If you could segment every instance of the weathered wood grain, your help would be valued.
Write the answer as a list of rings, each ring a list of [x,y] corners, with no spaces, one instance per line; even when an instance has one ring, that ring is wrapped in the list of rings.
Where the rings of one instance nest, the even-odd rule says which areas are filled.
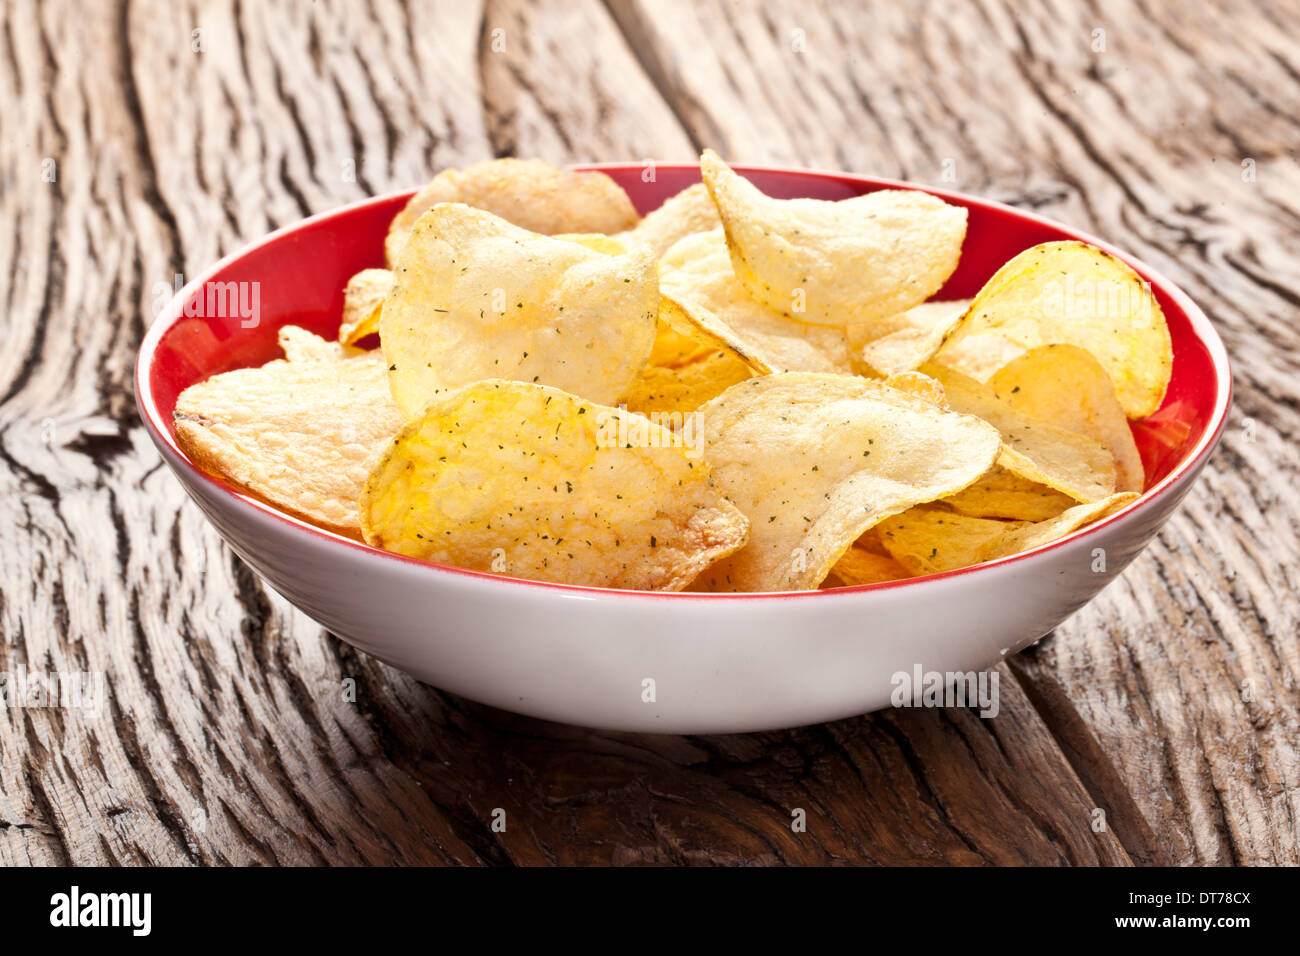
[[[1126,3],[1013,11],[1012,5],[709,5],[567,2],[83,4],[13,0],[0,11],[0,324],[0,563],[0,669],[104,673],[108,700],[98,715],[43,706],[0,710],[0,864],[44,863],[1297,862],[1297,503],[1297,279],[1286,255],[1297,237],[1294,9],[1164,11]],[[693,738],[601,734],[520,718],[438,693],[334,640],[266,588],[221,543],[171,479],[136,422],[129,384],[134,352],[163,287],[277,226],[365,195],[417,184],[437,168],[503,153],[558,160],[688,158],[704,143],[740,160],[831,166],[933,182],[1027,204],[1112,238],[1171,275],[1214,315],[1237,362],[1238,414],[1205,480],[1147,555],[1051,640],[1002,667],[1002,714],[899,712],[778,734]],[[807,833],[790,829],[795,808],[807,811]],[[1107,30],[1106,53],[1089,48],[1097,28]],[[506,810],[506,832],[490,829],[494,809]]]

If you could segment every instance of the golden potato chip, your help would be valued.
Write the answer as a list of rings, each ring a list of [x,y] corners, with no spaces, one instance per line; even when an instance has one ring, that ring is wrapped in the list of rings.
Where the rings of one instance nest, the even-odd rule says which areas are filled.
[[[702,356],[675,367],[648,365],[641,373],[623,402],[628,409],[641,414],[692,411],[733,385],[749,378],[755,373],[736,353],[724,348],[716,348]]]
[[[852,356],[867,365],[867,370],[876,375],[887,376],[918,369],[936,354],[947,337],[960,321],[971,300],[951,300],[947,301],[928,301],[893,316],[848,326],[845,330]]]
[[[1054,517],[1077,504],[1075,499],[1045,485],[1022,477],[997,465],[971,485],[954,495],[939,500],[960,514],[974,517],[1040,521]]]
[[[703,183],[698,183],[667,199],[658,209],[648,213],[633,229],[616,234],[614,238],[630,249],[644,250],[657,259],[679,240],[689,235],[721,228],[721,222],[712,199]]]
[[[1024,414],[1091,437],[1109,449],[1115,462],[1116,490],[1141,492],[1146,486],[1143,465],[1126,416],[1118,401],[1112,381],[1100,363],[1091,353],[1072,345],[1049,345],[1030,350],[995,373],[987,382],[996,394],[1014,409]]]
[[[632,228],[640,218],[623,189],[602,172],[575,172],[561,169],[543,161],[507,158],[486,161],[461,169],[444,170],[414,196],[393,220],[385,241],[385,260],[390,267],[396,264],[412,229],[420,217],[438,203],[461,203],[488,211],[528,231],[545,235],[572,233],[613,233]]]
[[[917,507],[884,520],[878,528],[881,542],[894,559],[913,576],[938,573],[963,567],[985,560],[981,555],[993,548],[1010,532],[1026,526],[1028,522],[995,520],[969,517],[936,507]]]
[[[636,414],[585,401],[551,387],[488,379],[436,397],[419,417],[404,427],[370,477],[360,503],[366,542],[406,555],[465,568],[548,581],[644,590],[680,590],[710,563],[744,545],[749,522],[712,484],[708,462],[682,446],[680,437]]]
[[[751,519],[750,544],[702,573],[696,588],[717,591],[778,591],[815,589],[852,543],[882,519],[918,504],[951,494],[978,478],[991,466],[1002,444],[996,429],[976,418],[946,411],[875,382],[857,377],[793,372],[759,377],[734,386],[701,408],[706,458],[712,463],[717,487]]]
[[[736,279],[721,229],[706,233],[696,233],[678,241],[660,260],[660,291],[666,299],[678,306],[688,319],[707,336],[735,351],[760,372],[814,371],[827,372],[850,372],[851,368],[848,345],[843,330],[797,322],[753,299]]]
[[[946,410],[949,406],[943,386],[936,380],[915,370],[890,375],[881,382],[886,386],[912,395]]]
[[[806,322],[842,327],[892,315],[915,307],[938,291],[957,266],[966,229],[967,212],[926,193],[909,190],[884,190],[836,202],[810,199],[779,200],[767,196],[727,167],[715,153],[707,149],[701,158],[702,175],[718,209],[737,278],[750,295],[772,309]]]
[[[356,274],[348,281],[345,291],[343,314],[337,340],[345,345],[351,345],[371,334],[378,333],[380,313],[384,300],[393,285],[393,273],[386,269],[366,269]]]
[[[909,576],[907,570],[892,557],[879,555],[855,545],[849,548],[831,570],[826,581],[834,581],[836,586],[856,586],[873,584],[902,579]]]
[[[502,378],[551,385],[600,403],[611,404],[627,393],[649,357],[654,340],[660,300],[654,263],[643,254],[605,255],[577,243],[531,233],[485,211],[454,203],[436,206],[418,222],[395,270],[395,284],[383,307],[379,329],[394,398],[406,417],[416,417],[434,393],[486,378]]]
[[[1075,506],[1052,518],[1037,522],[1009,521],[970,517],[931,507],[914,508],[886,520],[879,527],[881,541],[893,557],[913,575],[931,574],[970,566],[1027,550],[1060,538],[1126,506],[1139,496],[1133,493],[1118,493],[1100,501]]]
[[[708,336],[690,322],[675,303],[661,297],[659,314],[656,326],[656,333],[649,360],[649,365],[672,368],[680,366],[717,351],[720,347],[716,340]]]
[[[1025,349],[1008,341],[1000,335],[992,332],[967,334],[959,338],[953,336],[954,328],[934,356],[934,361],[957,370],[978,381],[985,382],[1000,368],[1024,353]]]
[[[1061,491],[1082,502],[1101,500],[1115,491],[1115,462],[1109,450],[1095,439],[1025,415],[998,397],[991,388],[953,369],[931,362],[922,371],[942,384],[952,410],[976,416],[992,424],[1002,435],[1004,446],[997,463],[1020,476]]]
[[[1172,344],[1163,313],[1147,285],[1130,267],[1097,248],[1075,240],[1036,245],[1011,259],[981,288],[964,320],[949,338],[954,345],[971,335],[993,332],[1025,350],[1048,344],[1072,344],[1091,352],[1101,363],[1114,382],[1119,401],[1129,418],[1142,418],[1156,411],[1162,402],[1172,369]]]
[[[176,401],[174,422],[178,443],[201,468],[224,477],[256,497],[331,530],[357,536],[360,530],[356,504],[370,470],[403,423],[389,393],[382,354],[377,351],[344,356],[341,346],[297,329],[286,337],[302,349],[292,360],[274,360],[259,368],[241,369],[217,375],[184,390]],[[314,349],[306,340],[309,336],[316,340]],[[333,348],[335,358],[324,357]]]

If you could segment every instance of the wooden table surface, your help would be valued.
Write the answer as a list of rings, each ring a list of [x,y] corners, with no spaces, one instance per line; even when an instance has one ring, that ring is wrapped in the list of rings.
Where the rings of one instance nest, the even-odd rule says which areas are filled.
[[[630,0],[269,3],[3,0],[0,66],[0,671],[104,674],[107,701],[98,714],[38,706],[0,708],[0,864],[623,863],[1300,863],[1300,651],[1296,589],[1300,581],[1300,166],[1300,7],[1295,3],[1186,4],[1139,0],[841,5]],[[1002,714],[984,721],[971,710],[897,711],[780,733],[694,738],[598,733],[510,715],[441,693],[351,649],[278,598],[222,544],[157,456],[137,419],[130,385],[135,350],[165,288],[274,228],[371,194],[416,186],[438,169],[501,154],[582,160],[691,160],[707,144],[734,161],[843,169],[945,186],[1027,207],[1117,242],[1180,284],[1212,316],[1235,362],[1236,405],[1221,446],[1179,512],[1119,580],[1039,646],[1001,665]],[[807,832],[791,832],[794,807],[807,810]],[[493,809],[507,810],[507,832],[492,832]]]

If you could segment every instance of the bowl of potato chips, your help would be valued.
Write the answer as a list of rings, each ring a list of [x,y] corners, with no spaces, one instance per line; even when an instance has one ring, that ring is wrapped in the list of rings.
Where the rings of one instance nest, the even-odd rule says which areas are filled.
[[[699,733],[763,730],[829,720],[890,706],[917,675],[949,688],[1042,637],[1107,585],[1146,544],[1186,493],[1219,439],[1231,398],[1227,354],[1208,320],[1183,292],[1140,262],[1087,235],[1017,209],[959,194],[843,174],[731,166],[708,150],[697,165],[608,164],[568,171],[537,160],[495,160],[439,173],[423,190],[366,201],[288,227],[222,261],[176,293],[141,345],[135,382],[141,417],[165,461],[232,549],[271,586],[341,639],[440,688],[516,712],[606,729]]]

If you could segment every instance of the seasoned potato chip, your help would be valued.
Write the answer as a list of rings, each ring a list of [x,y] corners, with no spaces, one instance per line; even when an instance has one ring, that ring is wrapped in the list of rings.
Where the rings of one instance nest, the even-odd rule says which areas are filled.
[[[891,375],[882,381],[885,386],[913,395],[946,410],[949,406],[943,386],[936,380],[915,370]]]
[[[913,575],[930,574],[966,567],[1024,551],[1060,538],[1126,506],[1139,496],[1133,493],[1118,493],[1100,501],[1075,506],[1052,518],[1037,522],[1009,521],[970,517],[931,507],[914,508],[886,520],[879,527],[881,541],[893,557]]]
[[[1020,476],[1061,491],[1080,501],[1088,502],[1103,499],[1115,491],[1115,463],[1110,451],[1095,439],[1025,415],[998,397],[990,387],[947,367],[931,362],[924,367],[923,372],[943,385],[949,405],[953,410],[977,416],[993,425],[1002,434],[1004,446],[997,463]]]
[[[736,279],[722,230],[691,235],[677,242],[660,260],[660,288],[664,297],[676,305],[706,335],[736,352],[760,372],[814,371],[851,372],[848,343],[842,330],[797,322],[753,299]]]
[[[395,270],[396,282],[384,304],[379,328],[393,395],[406,418],[414,418],[435,393],[486,378],[503,378],[552,385],[597,402],[611,404],[627,393],[649,357],[654,340],[660,300],[654,263],[642,254],[605,255],[577,243],[531,233],[487,212],[456,204],[443,204],[421,217]]]
[[[917,507],[887,519],[879,525],[880,539],[888,553],[913,576],[938,573],[978,563],[986,558],[981,556],[995,547],[1010,532],[1026,526],[1027,522],[994,520],[970,517],[935,507]]]
[[[881,556],[856,545],[849,548],[832,569],[827,579],[834,586],[853,586],[873,584],[902,579],[909,576],[907,569],[890,556]]]
[[[1141,492],[1145,486],[1144,468],[1128,421],[1116,395],[1112,381],[1097,359],[1089,352],[1072,345],[1050,345],[1033,349],[1006,365],[989,379],[988,384],[1001,399],[1021,413],[1091,437],[1107,447],[1115,460],[1116,490]]]
[[[420,217],[438,203],[461,203],[493,213],[526,230],[545,235],[572,233],[613,233],[632,228],[640,219],[627,195],[611,178],[600,172],[571,172],[542,161],[507,158],[486,161],[461,169],[444,170],[414,196],[393,220],[385,241],[385,259],[390,267],[396,264],[412,229]]]
[[[644,590],[680,590],[710,563],[744,545],[749,522],[713,485],[708,464],[681,445],[679,437],[638,415],[588,402],[554,388],[488,379],[436,397],[419,417],[404,427],[370,477],[361,499],[362,526],[368,543],[407,555],[466,568],[548,581]]]
[[[697,589],[720,591],[778,591],[815,589],[855,539],[883,519],[908,508],[956,492],[990,468],[1002,445],[996,429],[976,418],[946,411],[862,377],[793,373],[758,377],[732,387],[701,408],[706,457],[713,465],[716,484],[751,519],[750,544],[700,575]]]
[[[261,367],[225,372],[184,390],[176,401],[174,422],[178,443],[201,468],[219,475],[269,503],[329,529],[354,536],[359,535],[357,501],[369,472],[403,422],[390,396],[382,356],[377,351],[344,356],[343,347],[300,330],[283,329],[281,341],[293,343],[298,352],[289,360],[274,360]]]
[[[702,173],[722,220],[736,275],[749,294],[772,309],[807,322],[841,327],[893,315],[923,302],[939,290],[957,266],[966,229],[967,211],[918,190],[885,190],[837,202],[809,199],[778,200],[767,196],[727,167],[716,154],[707,149],[701,158]]]
[[[754,373],[747,363],[729,349],[716,348],[699,357],[675,367],[648,365],[641,373],[625,400],[627,408],[637,413],[689,412],[697,409],[703,404],[733,385],[750,378]]]
[[[935,355],[949,334],[961,320],[970,300],[927,301],[901,313],[869,322],[848,326],[845,331],[852,355],[867,366],[867,370],[876,375],[887,376],[918,369]]]
[[[1142,418],[1156,411],[1161,405],[1172,369],[1172,344],[1163,313],[1148,287],[1131,268],[1097,248],[1075,240],[1036,245],[1011,259],[981,288],[964,320],[949,338],[954,346],[970,335],[993,332],[1024,350],[1055,343],[1075,345],[1092,353],[1112,377],[1120,403],[1129,418]]]
[[[393,273],[386,269],[366,269],[354,275],[346,285],[342,320],[337,339],[345,345],[351,345],[371,334],[378,333],[380,313],[384,300],[393,285]]]
[[[1022,477],[996,465],[992,469],[971,485],[954,495],[941,499],[941,503],[964,515],[975,517],[1040,521],[1054,517],[1077,504],[1074,498],[1040,483]]]
[[[721,228],[721,222],[712,199],[703,183],[698,183],[669,198],[657,209],[651,212],[632,229],[618,234],[613,237],[628,248],[646,251],[656,259],[660,257],[679,240],[689,235]]]

